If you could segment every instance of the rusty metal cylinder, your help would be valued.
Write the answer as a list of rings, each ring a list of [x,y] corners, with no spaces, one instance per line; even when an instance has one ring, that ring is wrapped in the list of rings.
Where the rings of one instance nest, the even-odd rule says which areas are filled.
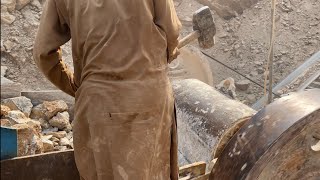
[[[245,105],[240,102],[230,99],[220,93],[212,87],[198,80],[192,79],[185,79],[187,80],[173,81],[173,86],[176,102],[177,122],[178,126],[179,150],[179,161],[181,165],[198,161],[210,162],[212,151],[217,144],[224,131],[230,127],[234,122],[244,117],[251,116],[256,113],[256,111]]]

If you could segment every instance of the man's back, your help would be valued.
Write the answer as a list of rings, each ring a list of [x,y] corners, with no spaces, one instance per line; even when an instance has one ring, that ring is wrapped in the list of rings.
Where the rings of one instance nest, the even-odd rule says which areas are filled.
[[[73,129],[74,137],[75,157],[80,174],[85,179],[149,179],[177,179],[176,127],[173,114],[174,108],[172,89],[166,73],[167,63],[175,57],[180,25],[171,0],[48,0],[41,19],[34,49],[35,61],[50,81],[67,93],[76,97],[75,114],[75,120]],[[72,47],[74,67],[74,74],[67,69],[63,63],[59,47],[72,38]]]

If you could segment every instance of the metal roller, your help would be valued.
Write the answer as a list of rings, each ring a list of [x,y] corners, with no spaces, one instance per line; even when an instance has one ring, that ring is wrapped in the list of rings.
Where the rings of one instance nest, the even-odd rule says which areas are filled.
[[[210,86],[198,80],[192,79],[185,79],[187,80],[175,81],[173,82],[173,86],[176,102],[177,118],[178,128],[180,161],[181,165],[194,162],[201,161],[211,162],[212,151],[216,145],[224,131],[230,127],[234,122],[244,117],[251,116],[256,113],[256,111],[238,101],[232,100],[223,95]]]
[[[282,179],[288,180],[313,179],[315,180],[320,178],[320,89],[314,89],[297,93],[293,93],[276,101],[260,111],[245,124],[242,127],[231,139],[222,152],[212,170],[209,180],[233,180],[244,179],[248,180],[255,179],[267,180]]]

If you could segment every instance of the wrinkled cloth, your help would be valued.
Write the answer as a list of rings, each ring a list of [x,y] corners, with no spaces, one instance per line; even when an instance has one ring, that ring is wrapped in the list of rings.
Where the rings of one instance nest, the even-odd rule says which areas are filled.
[[[125,180],[129,179],[138,180],[177,180],[178,176],[176,123],[174,116],[174,102],[172,89],[167,74],[167,64],[176,58],[179,32],[181,26],[176,14],[172,0],[47,0],[41,18],[39,27],[34,46],[34,58],[38,67],[51,82],[63,91],[75,97],[75,120],[73,129],[74,139],[75,159],[81,178],[87,180]],[[63,63],[60,46],[72,39],[72,49],[74,69],[74,73]]]

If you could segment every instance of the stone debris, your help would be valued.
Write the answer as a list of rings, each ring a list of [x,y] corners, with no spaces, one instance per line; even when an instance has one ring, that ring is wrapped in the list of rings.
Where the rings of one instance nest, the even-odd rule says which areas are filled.
[[[67,135],[68,134],[64,131],[60,131],[58,132],[52,132],[45,134],[48,135],[52,135],[52,136],[60,139],[66,137]]]
[[[43,151],[46,152],[50,152],[54,150],[54,145],[52,141],[46,139],[42,139],[43,147]]]
[[[250,85],[250,81],[248,80],[242,80],[237,82],[236,81],[235,87],[236,85],[236,88],[242,91],[246,91],[249,87]]]
[[[3,6],[7,8],[7,11],[11,13],[14,12],[14,11],[16,7],[16,0],[1,0],[1,6]]]
[[[44,101],[43,103],[36,106],[32,109],[31,115],[30,117],[34,119],[38,119],[42,118],[46,120],[49,120],[59,112],[63,112],[68,110],[68,106],[67,105],[64,101],[60,100],[56,100],[58,101]]]
[[[71,146],[70,142],[68,138],[64,137],[65,138],[61,138],[59,142],[59,145],[62,146],[68,146],[66,147]]]
[[[15,16],[10,14],[8,11],[8,10],[6,6],[2,6],[1,4],[1,24],[6,24],[10,25],[11,24],[15,21],[16,17]]]
[[[29,117],[32,109],[33,105],[31,102],[31,100],[23,96],[21,96],[19,97],[11,98],[3,100],[2,104],[8,107],[12,110],[18,110],[24,113],[26,117]]]
[[[65,110],[69,109],[67,105],[64,101],[57,101],[45,102],[34,107],[33,106],[30,99],[23,96],[10,98],[1,101],[1,126],[16,129],[18,134],[18,156],[23,156],[55,151],[60,151],[69,149],[73,149],[73,138],[72,127],[69,118],[69,113]]]
[[[216,89],[220,91],[222,93],[233,99],[236,99],[236,94],[235,92],[236,88],[235,83],[233,78],[230,77],[220,82],[216,87]]]
[[[60,130],[64,130],[68,132],[71,131],[72,128],[69,120],[69,116],[68,112],[63,112],[61,113],[57,113],[57,115],[53,117],[53,118],[49,120],[49,124],[54,127],[56,127]]]

